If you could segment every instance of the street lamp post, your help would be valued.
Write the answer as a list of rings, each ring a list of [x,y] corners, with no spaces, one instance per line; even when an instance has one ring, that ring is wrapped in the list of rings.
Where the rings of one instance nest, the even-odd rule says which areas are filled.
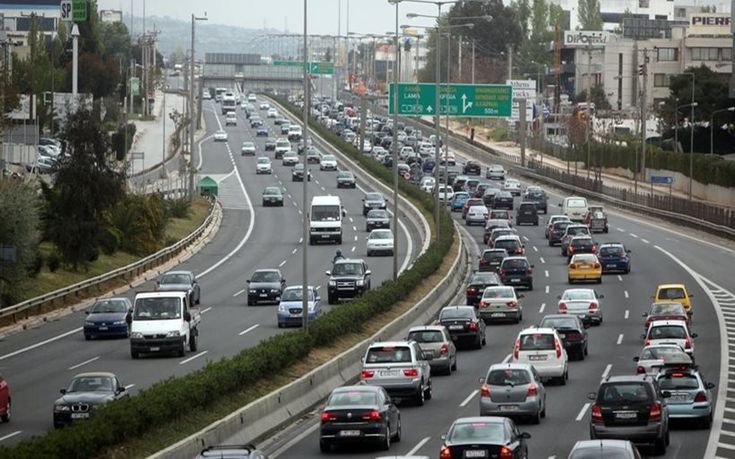
[[[195,80],[194,76],[195,68],[195,21],[206,21],[207,19],[206,15],[203,17],[196,17],[193,13],[191,16],[191,44],[190,67],[189,102],[188,106],[189,118],[189,148],[190,166],[190,189],[190,199],[193,199],[194,193],[194,137],[195,123],[194,108]],[[201,77],[200,79],[200,84],[202,84]]]
[[[308,268],[308,250],[309,242],[308,207],[308,191],[307,186],[309,173],[304,152],[304,174],[302,192],[302,224],[303,228],[302,241],[302,305],[303,329],[308,334],[309,316]],[[303,45],[304,49],[303,60],[303,80],[304,88],[303,123],[304,127],[303,132],[303,139],[305,150],[308,145],[308,122],[310,99],[309,91],[310,87],[310,83],[308,71],[308,45],[307,24],[308,0],[304,0],[304,18]]]
[[[710,154],[714,154],[714,124],[715,116],[717,113],[730,112],[735,112],[735,107],[728,107],[728,108],[716,110],[712,112],[710,123]]]

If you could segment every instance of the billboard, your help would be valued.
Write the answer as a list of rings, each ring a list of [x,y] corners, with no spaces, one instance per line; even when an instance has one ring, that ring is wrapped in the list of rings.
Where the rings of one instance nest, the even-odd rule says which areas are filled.
[[[564,31],[564,41],[563,46],[569,48],[584,48],[588,47],[597,48],[601,48],[605,46],[609,37],[609,33],[604,31]]]
[[[520,117],[519,104],[519,98],[526,98],[526,121],[529,122],[533,119],[533,108],[536,101],[536,80],[506,80],[506,84],[511,85],[512,87],[512,107],[510,119],[512,121],[519,121]]]
[[[708,36],[717,35],[732,35],[730,14],[726,13],[694,13],[689,16],[689,26],[687,29],[687,36],[704,35]]]

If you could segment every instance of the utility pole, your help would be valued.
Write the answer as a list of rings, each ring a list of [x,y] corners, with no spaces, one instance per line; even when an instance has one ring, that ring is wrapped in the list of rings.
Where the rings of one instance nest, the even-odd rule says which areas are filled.
[[[521,163],[521,167],[525,167],[526,163],[525,161],[526,151],[527,130],[526,121],[527,103],[526,98],[520,98],[518,104],[519,102],[519,125],[520,143]]]
[[[472,78],[471,82],[474,86],[475,82],[475,65],[476,53],[475,44],[476,42],[474,38],[472,40],[472,55],[471,64],[472,68],[471,73],[472,71]]]
[[[696,106],[696,102],[694,101],[695,95],[695,75],[697,75],[693,72],[691,73],[692,79],[691,102],[690,137],[690,147],[689,170],[689,177],[688,198],[691,202],[693,195],[693,171],[694,153],[693,149],[694,141],[694,110]],[[709,122],[712,123],[713,119]]]
[[[395,3],[395,43],[397,71],[394,71],[393,77],[394,85],[394,97],[393,102],[394,108],[393,127],[392,131],[393,135],[392,145],[396,145],[393,151],[393,221],[392,228],[394,244],[393,257],[393,280],[396,281],[399,273],[398,258],[398,238],[394,236],[398,234],[398,218],[399,208],[398,203],[399,199],[398,192],[398,165],[397,148],[398,144],[397,137],[398,109],[398,83],[400,79],[400,64],[399,25],[399,2]]]
[[[78,26],[74,24],[71,31],[73,45],[73,49],[72,76],[72,106],[75,112],[78,105],[78,45],[79,31]]]
[[[643,184],[646,180],[646,153],[647,111],[648,72],[648,64],[649,60],[647,48],[643,50],[644,54],[642,67],[643,77],[642,92],[641,90],[642,96],[640,101],[641,111],[641,162],[640,179]],[[637,189],[635,191],[637,194]]]
[[[304,173],[302,191],[302,205],[303,209],[302,226],[302,244],[302,308],[303,326],[304,332],[308,334],[309,327],[308,261],[309,233],[309,221],[307,208],[308,190],[307,186],[309,173],[306,160],[306,151],[304,154]],[[305,148],[308,144],[308,123],[310,99],[310,93],[309,91],[311,83],[309,79],[308,68],[308,39],[307,35],[308,1],[303,0],[304,18],[303,44],[304,48],[303,65],[304,102],[303,107],[303,140]]]
[[[587,175],[587,179],[590,180],[591,158],[591,137],[590,133],[592,113],[591,108],[591,42],[588,41],[587,50],[587,72],[586,111],[586,140],[587,158],[586,163]]]
[[[463,65],[462,56],[462,52],[463,38],[464,37],[460,36],[458,42],[458,82],[462,84],[462,69]]]
[[[436,240],[439,241],[440,231],[440,212],[439,189],[440,178],[439,174],[441,134],[440,103],[440,82],[441,78],[440,73],[441,39],[441,20],[437,20],[436,46],[435,50],[435,107],[434,119],[435,131],[435,165],[434,169],[435,187],[434,191],[435,197],[435,207],[434,211]],[[441,3],[437,3],[438,11],[437,17],[441,19]],[[394,148],[398,148],[397,143]],[[396,125],[393,129],[397,129]]]

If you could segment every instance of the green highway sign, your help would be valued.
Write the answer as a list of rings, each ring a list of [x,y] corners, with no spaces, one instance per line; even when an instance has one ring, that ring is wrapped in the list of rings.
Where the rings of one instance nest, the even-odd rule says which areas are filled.
[[[334,64],[331,62],[308,62],[308,74],[319,74],[332,75],[334,72]],[[278,60],[274,60],[273,63],[274,66],[301,67],[303,67],[303,61]]]
[[[87,4],[87,0],[72,0],[72,22],[83,22],[87,21],[88,17]]]
[[[484,84],[479,85],[465,84],[441,84],[439,114],[444,116],[465,117],[511,117],[512,105],[512,85]],[[436,94],[434,83],[398,83],[398,115],[404,115],[423,116],[436,114],[435,98]],[[389,94],[389,114],[395,113],[394,104],[394,84],[391,84]]]

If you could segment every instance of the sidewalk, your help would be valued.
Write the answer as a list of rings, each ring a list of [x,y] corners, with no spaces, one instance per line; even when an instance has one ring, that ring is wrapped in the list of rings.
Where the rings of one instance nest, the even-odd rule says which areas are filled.
[[[136,128],[136,133],[130,152],[143,153],[143,158],[131,161],[131,175],[156,166],[162,163],[172,154],[169,140],[175,129],[174,124],[169,115],[175,110],[181,113],[185,98],[178,94],[167,93],[157,90],[155,94],[154,111],[155,121],[134,121]],[[165,133],[166,141],[164,147],[164,121],[165,123]],[[164,114],[164,103],[165,105],[165,117]]]

